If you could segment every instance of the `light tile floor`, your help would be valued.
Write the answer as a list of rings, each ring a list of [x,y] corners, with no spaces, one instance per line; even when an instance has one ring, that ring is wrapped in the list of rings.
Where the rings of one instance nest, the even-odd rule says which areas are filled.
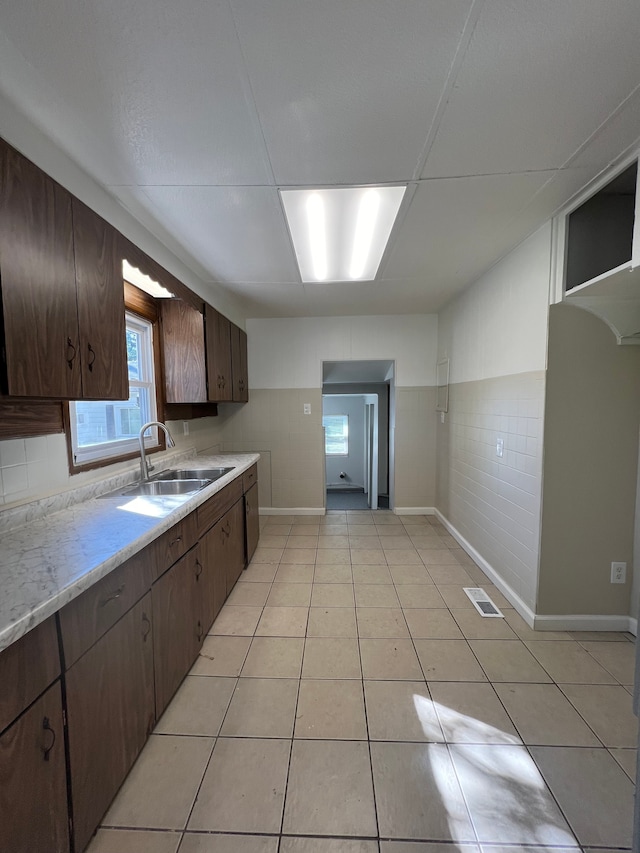
[[[335,512],[323,517],[263,517],[260,546],[211,630],[199,658],[158,725],[91,844],[89,853],[444,853],[449,851],[525,853],[525,848],[630,848],[637,721],[631,710],[634,648],[630,634],[534,633],[433,517],[398,517],[388,512]],[[505,619],[481,619],[461,590],[480,584],[504,612]]]

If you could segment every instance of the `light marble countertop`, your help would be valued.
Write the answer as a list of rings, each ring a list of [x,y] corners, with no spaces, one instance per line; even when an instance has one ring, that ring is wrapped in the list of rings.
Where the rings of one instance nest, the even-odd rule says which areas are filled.
[[[200,491],[189,496],[153,498],[97,497],[81,502],[2,534],[0,540],[0,651],[8,646],[135,554],[258,461],[258,453],[225,454],[192,457],[184,464],[172,463],[169,467],[209,468],[233,466],[234,470]]]

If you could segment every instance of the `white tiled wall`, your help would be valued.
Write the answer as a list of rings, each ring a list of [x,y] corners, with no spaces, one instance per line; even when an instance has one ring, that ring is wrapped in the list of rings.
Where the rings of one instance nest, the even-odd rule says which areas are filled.
[[[450,358],[449,410],[444,424],[438,423],[436,506],[470,544],[533,611],[536,604],[538,577],[542,476],[542,451],[551,246],[550,222],[515,249],[440,313],[438,330],[438,358]],[[496,457],[497,438],[504,439],[504,457]]]
[[[6,504],[49,493],[53,484],[63,484],[69,479],[66,461],[66,444],[64,435],[59,434],[32,438],[4,440],[0,442],[0,504]]]
[[[443,424],[438,426],[438,473],[437,506],[460,533],[500,575],[531,610],[535,607],[537,591],[542,467],[542,441],[545,373],[541,371],[450,386],[450,409]],[[496,456],[497,438],[503,438],[503,458]]]

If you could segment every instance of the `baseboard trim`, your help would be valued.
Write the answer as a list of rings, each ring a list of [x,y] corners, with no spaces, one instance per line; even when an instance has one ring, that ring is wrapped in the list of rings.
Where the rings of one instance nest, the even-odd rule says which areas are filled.
[[[532,629],[540,631],[558,631],[629,632],[637,636],[637,620],[629,616],[617,615],[537,615],[500,576],[496,571],[460,533],[450,521],[436,508],[435,515],[442,524],[487,576],[490,581],[497,587]]]
[[[397,506],[393,508],[393,513],[397,515],[432,515],[436,514],[436,509],[433,507],[399,507]]]
[[[259,515],[270,516],[292,515],[307,516],[323,516],[327,513],[324,507],[294,507],[290,508],[272,507],[259,507]]]
[[[535,615],[534,626],[535,630],[546,631],[629,632],[637,636],[637,620],[627,616],[619,615],[571,614],[569,615]]]

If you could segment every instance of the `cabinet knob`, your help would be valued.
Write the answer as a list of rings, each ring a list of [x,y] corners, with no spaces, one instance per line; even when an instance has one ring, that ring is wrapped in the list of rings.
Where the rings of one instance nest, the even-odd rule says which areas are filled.
[[[89,371],[92,372],[94,363],[96,359],[96,353],[89,342],[88,347],[89,356],[88,367]]]
[[[50,724],[49,718],[45,716],[43,719],[42,730],[50,734],[50,742],[48,746],[42,746],[43,757],[45,761],[49,761],[49,756],[56,742],[56,734]]]
[[[67,362],[69,369],[73,369],[73,363],[76,357],[76,347],[72,344],[71,338],[67,337]]]

